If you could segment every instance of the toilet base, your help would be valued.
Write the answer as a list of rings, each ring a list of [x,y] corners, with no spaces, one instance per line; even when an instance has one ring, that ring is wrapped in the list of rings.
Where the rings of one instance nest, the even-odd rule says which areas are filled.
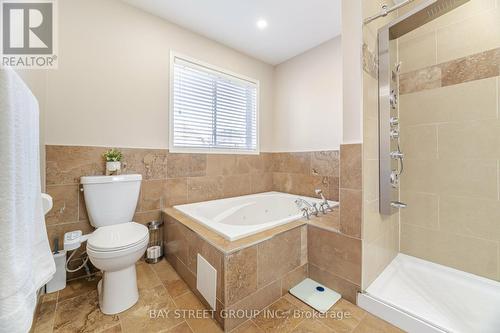
[[[110,272],[103,271],[103,278],[98,282],[99,305],[101,310],[104,314],[111,315],[122,312],[130,308],[137,302],[139,297],[137,283],[135,264],[129,267],[122,270]]]

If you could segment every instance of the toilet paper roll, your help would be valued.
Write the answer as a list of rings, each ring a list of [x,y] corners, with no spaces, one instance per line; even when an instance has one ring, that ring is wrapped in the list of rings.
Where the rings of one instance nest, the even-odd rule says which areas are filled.
[[[147,249],[147,258],[150,259],[155,259],[160,257],[161,255],[161,247],[156,245],[157,246],[152,246]]]

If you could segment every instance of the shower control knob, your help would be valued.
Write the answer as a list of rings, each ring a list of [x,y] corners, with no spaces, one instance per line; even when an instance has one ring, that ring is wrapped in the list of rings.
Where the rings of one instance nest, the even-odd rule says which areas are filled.
[[[399,118],[397,117],[391,117],[390,120],[390,125],[393,126],[397,126],[399,123]]]
[[[401,69],[402,62],[400,62],[396,64],[395,67],[394,71],[399,74]]]
[[[391,173],[390,177],[390,181],[393,188],[398,188],[399,186],[399,175],[397,171],[393,170]]]
[[[402,202],[396,201],[392,201],[390,205],[391,205],[391,207],[399,209],[404,208],[408,207],[406,206],[408,205]]]
[[[398,139],[400,135],[399,130],[397,129],[391,129],[390,134],[391,139]]]
[[[394,109],[396,109],[398,102],[397,95],[395,90],[392,90],[389,98],[391,107]]]
[[[390,153],[390,157],[394,159],[399,159],[404,157],[404,154],[402,152],[398,151],[393,151],[391,152]]]

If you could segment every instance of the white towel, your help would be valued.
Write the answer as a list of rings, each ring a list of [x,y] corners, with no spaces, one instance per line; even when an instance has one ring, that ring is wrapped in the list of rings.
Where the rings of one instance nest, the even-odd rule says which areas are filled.
[[[37,100],[19,76],[11,69],[0,69],[0,332],[25,333],[30,330],[36,305],[37,290],[50,280],[55,272],[55,266],[48,242],[41,200],[40,162],[39,149],[39,113]]]

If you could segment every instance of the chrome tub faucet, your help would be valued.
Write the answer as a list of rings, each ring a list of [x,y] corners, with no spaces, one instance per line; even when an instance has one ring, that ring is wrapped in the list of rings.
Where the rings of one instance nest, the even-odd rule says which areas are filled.
[[[298,209],[299,209],[303,212],[303,216],[307,218],[309,220],[311,215],[313,215],[317,217],[319,215],[319,211],[315,202],[311,204],[305,200],[301,198],[297,198],[295,201],[295,205],[296,204]]]

